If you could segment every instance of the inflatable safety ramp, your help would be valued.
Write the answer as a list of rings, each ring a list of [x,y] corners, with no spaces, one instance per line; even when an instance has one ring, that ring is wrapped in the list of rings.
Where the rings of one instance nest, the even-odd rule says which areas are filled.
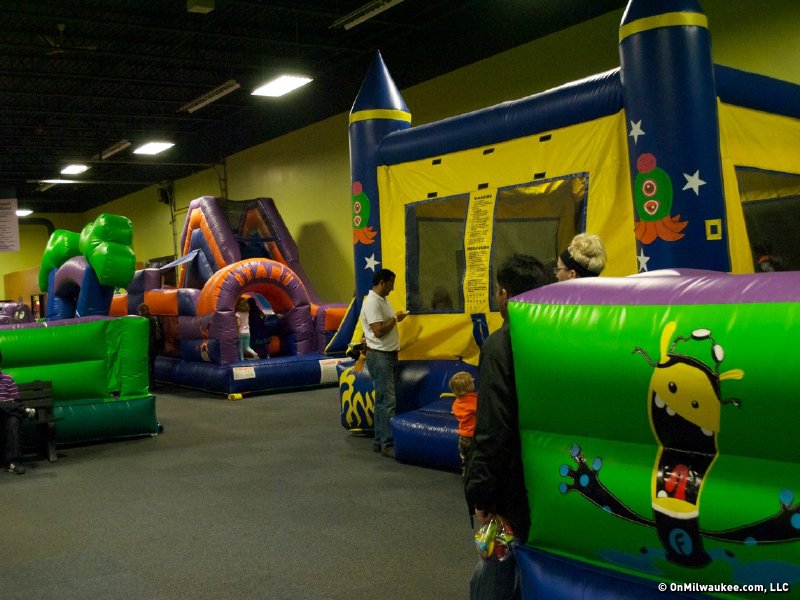
[[[525,598],[657,598],[660,583],[672,591],[728,597],[720,591],[723,585],[800,585],[800,451],[796,442],[796,386],[793,366],[800,363],[800,351],[795,334],[800,318],[800,272],[730,275],[707,271],[667,270],[624,278],[580,279],[543,287],[514,298],[508,307],[519,397],[519,414],[525,478],[530,498],[532,527],[520,556]]]
[[[391,422],[397,460],[404,462],[456,471],[460,470],[460,458],[458,448],[458,420],[452,412],[453,396],[444,394],[440,398],[422,406],[418,409],[395,416]]]

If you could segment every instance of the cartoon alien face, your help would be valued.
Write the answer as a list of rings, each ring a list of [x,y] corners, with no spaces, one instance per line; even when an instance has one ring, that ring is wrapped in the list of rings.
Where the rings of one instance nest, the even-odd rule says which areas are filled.
[[[355,181],[352,186],[351,206],[352,208],[352,225],[354,229],[360,229],[366,227],[369,221],[370,215],[370,202],[368,197],[363,191],[362,185],[359,181]]]
[[[679,417],[698,428],[703,435],[710,437],[719,432],[720,428],[721,402],[720,404],[718,385],[713,374],[705,365],[689,357],[674,356],[664,365],[659,364],[654,371],[650,384],[651,411],[664,411],[667,418],[653,421],[669,423],[671,417]],[[657,432],[661,438],[661,432]]]
[[[657,167],[655,157],[651,154],[642,154],[637,161],[637,169],[639,170],[634,183],[636,209],[639,219],[646,221],[657,221],[669,216],[672,207],[673,193],[671,181],[668,175],[664,170]]]

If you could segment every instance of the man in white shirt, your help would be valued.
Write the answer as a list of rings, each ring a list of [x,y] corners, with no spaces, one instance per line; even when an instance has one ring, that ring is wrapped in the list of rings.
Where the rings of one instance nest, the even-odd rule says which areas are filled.
[[[368,349],[366,359],[368,370],[373,380],[375,392],[374,409],[374,432],[373,449],[387,457],[394,458],[394,447],[390,421],[395,413],[395,377],[400,340],[396,325],[408,315],[403,311],[395,313],[386,298],[394,288],[395,273],[387,269],[380,269],[373,277],[373,286],[363,302],[360,319]]]

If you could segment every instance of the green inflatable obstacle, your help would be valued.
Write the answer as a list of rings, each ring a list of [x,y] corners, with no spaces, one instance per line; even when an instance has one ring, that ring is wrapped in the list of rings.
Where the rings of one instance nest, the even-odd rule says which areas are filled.
[[[54,400],[54,415],[57,421],[57,443],[64,444],[154,434],[158,431],[155,408],[155,398],[148,391],[147,349],[149,330],[147,321],[141,317],[98,318],[21,328],[0,330],[0,347],[3,353],[3,369],[14,377],[19,384],[38,380],[52,380]]]
[[[787,585],[800,590],[800,446],[797,442],[796,366],[800,361],[796,332],[800,319],[800,272],[735,275],[690,270],[661,272],[626,278],[594,278],[550,285],[521,295],[508,305],[519,400],[519,415],[525,477],[530,501],[532,525],[527,543],[534,561],[547,556],[569,561],[569,569],[557,574],[548,558],[548,567],[524,569],[531,577],[527,588],[540,593],[555,581],[564,586],[569,580],[581,589],[604,589],[603,572],[615,581],[623,574],[656,583],[711,585]],[[724,588],[698,587],[687,591],[720,591]]]

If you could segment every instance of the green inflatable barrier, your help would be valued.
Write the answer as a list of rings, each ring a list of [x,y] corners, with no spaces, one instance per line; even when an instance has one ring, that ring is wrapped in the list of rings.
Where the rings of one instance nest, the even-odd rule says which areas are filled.
[[[597,567],[660,581],[743,584],[800,583],[800,447],[797,442],[794,366],[800,363],[800,350],[794,334],[800,321],[800,273],[729,275],[698,271],[672,272],[616,279],[604,278],[557,284],[523,294],[510,304],[511,330],[520,405],[520,428],[532,523],[528,546]]]
[[[61,324],[40,324],[34,327],[0,330],[0,344],[4,361],[3,368],[21,384],[41,379],[53,381],[54,413],[57,420],[57,442],[70,443],[151,434],[158,432],[154,400],[148,389],[147,347],[149,334],[148,321],[139,317],[106,318]]]

